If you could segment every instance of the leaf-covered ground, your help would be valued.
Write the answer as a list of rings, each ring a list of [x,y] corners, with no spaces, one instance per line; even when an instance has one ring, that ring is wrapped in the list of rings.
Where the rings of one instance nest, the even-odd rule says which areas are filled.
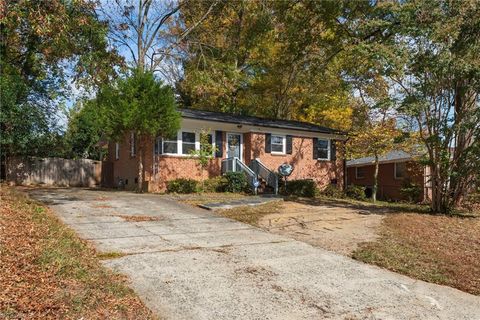
[[[47,208],[31,200],[24,194],[11,187],[2,185],[0,191],[0,318],[13,319],[136,319],[150,319],[155,318],[130,288],[126,284],[126,279],[108,270],[101,265],[94,249],[77,237],[75,233],[62,224]]]
[[[377,241],[365,243],[353,253],[353,257],[364,262],[370,263],[416,278],[430,282],[454,287],[473,294],[480,295],[480,217],[439,216],[422,214],[403,213],[405,214],[392,214],[385,217],[380,231],[381,237]]]

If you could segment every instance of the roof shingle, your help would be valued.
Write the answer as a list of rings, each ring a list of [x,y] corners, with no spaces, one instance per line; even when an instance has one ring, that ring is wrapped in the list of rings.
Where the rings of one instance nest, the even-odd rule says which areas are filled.
[[[296,130],[332,134],[338,134],[342,135],[346,133],[334,129],[305,122],[286,120],[279,120],[269,119],[251,116],[238,115],[234,114],[191,109],[179,109],[179,110],[184,118],[196,119],[219,122],[258,126]]]

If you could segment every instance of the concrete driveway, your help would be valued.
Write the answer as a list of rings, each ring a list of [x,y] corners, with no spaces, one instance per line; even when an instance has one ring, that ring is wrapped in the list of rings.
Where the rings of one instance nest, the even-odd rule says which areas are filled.
[[[457,319],[480,319],[480,298],[451,288],[422,282],[347,258],[286,237],[269,233],[239,222],[216,216],[206,210],[191,208],[159,195],[84,190],[80,189],[36,189],[31,191],[31,196],[49,204],[59,217],[82,237],[91,241],[100,251],[126,253],[123,257],[105,261],[107,266],[130,277],[132,286],[147,305],[162,318],[171,319]]]

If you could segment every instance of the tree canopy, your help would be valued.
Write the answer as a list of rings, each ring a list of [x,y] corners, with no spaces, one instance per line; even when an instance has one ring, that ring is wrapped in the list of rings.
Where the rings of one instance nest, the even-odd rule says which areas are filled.
[[[165,137],[173,135],[180,127],[180,114],[176,109],[175,98],[172,88],[164,84],[154,76],[153,72],[146,72],[137,69],[129,76],[120,78],[113,83],[101,88],[96,98],[102,129],[108,138],[118,141],[124,141],[126,134],[133,134],[137,147],[139,184],[138,189],[142,192],[144,151],[144,141],[151,137],[161,136]]]
[[[86,0],[65,1],[54,0],[48,1],[12,1],[6,2],[1,20],[0,66],[1,72],[1,110],[0,125],[2,133],[0,140],[3,155],[41,155],[56,148],[45,147],[45,143],[54,147],[57,143],[50,138],[58,135],[59,114],[65,97],[69,94],[71,82],[75,81],[78,85],[89,86],[107,81],[114,73],[114,69],[122,65],[122,58],[113,50],[108,47],[106,39],[107,28],[105,24],[97,19],[94,3]]]

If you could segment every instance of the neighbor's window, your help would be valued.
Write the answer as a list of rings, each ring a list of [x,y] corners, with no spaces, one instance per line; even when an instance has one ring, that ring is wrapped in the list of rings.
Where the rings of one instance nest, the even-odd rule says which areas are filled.
[[[118,160],[119,158],[120,146],[118,142],[116,142],[115,145],[115,159]]]
[[[194,132],[182,132],[182,154],[186,155],[191,154],[192,151],[195,151],[195,143],[196,141],[195,136],[196,136]]]
[[[317,144],[317,155],[318,159],[325,160],[329,160],[330,156],[330,141],[326,139],[318,139]]]
[[[361,179],[365,177],[365,168],[363,167],[355,167],[355,173],[356,179]]]
[[[271,135],[271,152],[274,153],[285,153],[285,149],[286,145],[285,140],[285,136],[279,135]]]
[[[176,154],[178,153],[178,149],[177,134],[174,134],[173,136],[166,138],[163,141],[163,153],[166,154]]]
[[[395,179],[401,179],[405,178],[406,172],[406,163],[404,162],[397,162],[399,163],[395,163],[394,172]]]
[[[130,149],[131,147],[130,152],[131,156],[135,156],[136,152],[136,143],[135,139],[136,141],[135,133],[133,132],[131,132],[130,139]]]

